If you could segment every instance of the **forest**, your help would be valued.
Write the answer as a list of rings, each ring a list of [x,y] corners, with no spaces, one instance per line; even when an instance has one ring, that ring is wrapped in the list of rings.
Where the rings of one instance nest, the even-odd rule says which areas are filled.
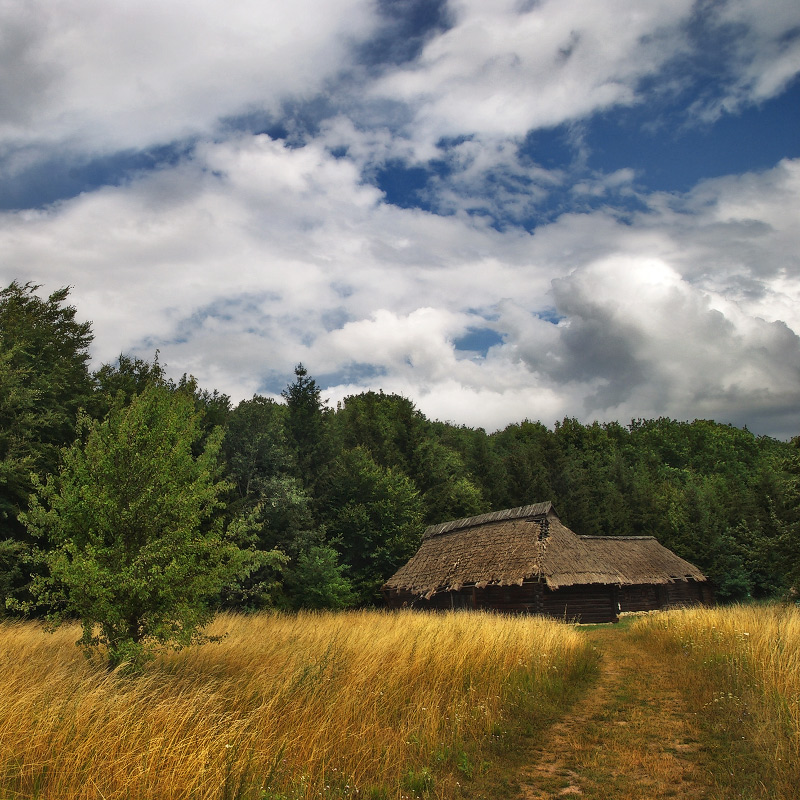
[[[326,403],[319,385],[300,363],[279,401],[259,395],[234,405],[227,395],[186,375],[177,381],[168,378],[156,352],[150,362],[123,354],[114,362],[90,370],[91,323],[79,321],[66,288],[42,296],[37,285],[13,283],[0,292],[0,590],[8,613],[41,613],[58,606],[82,615],[65,601],[64,586],[78,594],[112,579],[103,570],[123,552],[153,552],[148,574],[130,577],[133,595],[160,580],[212,598],[215,609],[322,609],[379,605],[381,584],[417,549],[425,525],[551,499],[566,525],[579,534],[650,535],[707,572],[721,601],[778,596],[793,590],[800,577],[800,438],[785,442],[710,420],[637,419],[626,422],[584,424],[569,417],[549,425],[528,418],[493,433],[426,418],[407,397],[370,391],[350,396],[333,408]],[[191,559],[208,567],[201,575],[178,564],[179,534],[192,539]]]

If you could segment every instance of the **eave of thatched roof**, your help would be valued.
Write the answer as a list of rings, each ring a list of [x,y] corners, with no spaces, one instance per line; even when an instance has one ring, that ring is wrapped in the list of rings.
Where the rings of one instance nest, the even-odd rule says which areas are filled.
[[[660,544],[654,537],[648,536],[578,536],[572,534],[578,540],[582,553],[576,547],[558,551],[549,547],[543,572],[549,588],[586,583],[607,583],[619,585],[654,584],[666,584],[685,580],[706,581],[705,577],[699,569]]]
[[[418,553],[383,586],[386,591],[407,592],[428,598],[440,591],[456,591],[467,584],[482,587],[490,585],[510,586],[533,580],[545,582],[550,589],[581,584],[662,584],[685,580],[705,581],[705,577],[698,569],[659,544],[653,537],[580,537],[562,524],[550,503],[541,503],[432,526],[427,529]]]

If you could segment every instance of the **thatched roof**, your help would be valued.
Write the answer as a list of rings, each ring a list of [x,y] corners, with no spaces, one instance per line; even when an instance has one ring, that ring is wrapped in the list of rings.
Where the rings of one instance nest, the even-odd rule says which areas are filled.
[[[385,591],[405,591],[428,598],[441,591],[456,591],[467,584],[479,587],[520,585],[525,581],[541,579],[550,589],[579,584],[664,584],[684,580],[704,581],[705,577],[698,569],[658,543],[654,537],[608,537],[578,536],[561,523],[552,505],[548,502],[453,521],[429,527],[425,532],[418,553],[383,586]]]

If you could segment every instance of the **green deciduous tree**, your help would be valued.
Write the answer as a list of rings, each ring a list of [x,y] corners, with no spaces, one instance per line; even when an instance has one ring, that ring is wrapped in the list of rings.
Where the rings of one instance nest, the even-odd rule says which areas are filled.
[[[57,458],[57,448],[73,440],[78,409],[86,405],[92,389],[88,366],[89,357],[88,348],[93,338],[90,323],[76,321],[76,308],[67,304],[69,289],[63,288],[54,292],[45,300],[35,294],[40,287],[33,284],[20,285],[14,282],[0,292],[0,352],[10,353],[10,365],[23,379],[25,386],[36,393],[37,439],[43,449],[37,454],[45,467],[51,466]]]
[[[202,412],[202,424],[206,433],[210,433],[214,428],[225,425],[230,409],[230,397],[219,392],[201,389],[193,375],[184,374],[177,382],[167,376],[165,370],[159,360],[159,353],[157,350],[151,362],[121,354],[114,363],[106,363],[93,373],[94,393],[87,409],[93,418],[102,419],[121,395],[125,404],[130,403],[133,397],[143,392],[146,387],[156,385],[191,396],[198,411]]]
[[[400,470],[410,476],[415,451],[428,434],[430,424],[409,399],[399,395],[368,391],[361,394],[346,397],[338,406],[333,422],[343,449],[352,449],[359,446],[367,449],[375,461],[382,466]]]
[[[792,438],[791,449],[786,457],[783,465],[786,474],[785,493],[788,519],[783,528],[779,541],[779,551],[784,560],[785,581],[792,590],[796,599],[800,599],[800,436]]]
[[[24,520],[32,533],[50,546],[42,555],[50,574],[36,578],[31,589],[48,611],[52,624],[77,616],[83,624],[83,647],[106,646],[111,667],[126,661],[139,667],[158,645],[182,646],[198,639],[198,630],[209,620],[221,590],[276,555],[254,553],[239,548],[223,532],[218,510],[227,485],[219,479],[218,455],[222,431],[209,435],[199,455],[192,448],[203,437],[202,423],[191,396],[151,384],[126,407],[120,399],[102,423],[83,418],[85,442],[80,440],[64,451],[60,471],[39,485]]]
[[[91,394],[91,382],[88,370],[88,347],[92,340],[90,324],[76,321],[76,309],[67,304],[68,288],[62,288],[43,300],[37,295],[38,285],[12,283],[0,292],[0,539],[21,533],[15,515],[26,506],[31,471],[42,476],[56,468],[59,448],[73,441],[78,410],[86,404]]]
[[[480,489],[468,473],[460,454],[431,436],[422,442],[415,452],[414,457],[413,476],[416,486],[420,489],[424,503],[426,521],[433,523],[480,514],[486,509]]]
[[[343,563],[347,565],[358,601],[363,604],[373,603],[380,598],[379,588],[415,551],[419,544],[423,527],[423,502],[412,481],[400,472],[377,464],[366,449],[359,447],[342,452],[333,468],[323,511],[330,540],[340,553]]]
[[[338,552],[328,544],[314,543],[300,551],[294,561],[284,572],[284,587],[288,605],[295,609],[342,609],[353,605],[358,599],[345,572],[345,566],[339,563]]]
[[[526,420],[521,423],[511,425],[491,436],[491,441],[500,455],[505,474],[501,486],[496,489],[499,499],[495,504],[496,509],[520,506],[545,500],[557,501],[556,494],[551,483],[551,472],[560,477],[563,473],[563,458],[552,433],[543,423]],[[482,471],[475,473],[481,475]]]
[[[268,481],[280,475],[294,475],[297,471],[296,459],[291,449],[285,432],[287,408],[271,399],[255,395],[252,399],[240,402],[228,417],[223,447],[228,469],[228,475],[234,486],[238,501],[254,504],[262,499],[262,490]]]
[[[223,446],[229,478],[234,486],[232,507],[248,514],[251,521],[248,543],[261,550],[278,549],[286,555],[288,560],[281,570],[282,590],[275,601],[288,608],[337,608],[352,604],[352,594],[336,551],[325,543],[323,530],[315,526],[311,496],[298,476],[297,459],[286,432],[287,407],[267,398],[256,396],[249,400],[243,401],[229,414]],[[253,580],[263,579],[264,572],[252,575]],[[237,606],[241,602],[235,596],[229,600]]]
[[[24,597],[29,579],[29,571],[23,563],[30,542],[18,515],[26,509],[32,487],[31,474],[42,476],[55,469],[60,448],[73,440],[78,409],[86,404],[91,394],[91,383],[88,368],[88,347],[92,339],[90,323],[76,321],[76,310],[67,304],[68,288],[58,290],[45,299],[37,295],[38,285],[13,283],[0,292],[0,552],[0,591],[3,597]]]
[[[16,346],[0,349],[0,539],[17,534],[17,514],[26,503],[30,485],[30,474],[36,467],[36,443],[34,437],[36,426],[36,391],[26,383],[28,371],[14,366]]]
[[[130,403],[135,396],[142,393],[148,386],[156,385],[167,386],[167,379],[157,352],[152,362],[120,354],[115,363],[106,363],[93,373],[94,393],[88,410],[93,418],[103,419],[121,395],[125,404]]]

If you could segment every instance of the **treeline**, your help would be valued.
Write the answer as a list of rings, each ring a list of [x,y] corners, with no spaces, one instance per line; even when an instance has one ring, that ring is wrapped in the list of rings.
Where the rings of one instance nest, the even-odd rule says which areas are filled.
[[[157,398],[136,417],[141,425],[160,425],[157,415],[178,413],[156,397],[171,397],[192,405],[199,428],[190,443],[195,456],[216,458],[215,497],[197,526],[221,530],[227,543],[251,552],[274,554],[219,592],[218,604],[229,607],[335,608],[380,602],[380,585],[415,551],[427,524],[551,499],[565,523],[579,534],[650,535],[703,569],[715,581],[721,599],[770,596],[786,591],[799,580],[798,498],[800,494],[800,439],[787,443],[710,421],[636,420],[628,424],[584,424],[566,418],[552,428],[528,420],[494,433],[428,420],[407,397],[371,392],[348,397],[334,409],[327,407],[318,385],[300,364],[280,403],[258,395],[233,407],[227,395],[201,388],[192,377],[168,380],[156,356],[150,362],[123,356],[93,372],[89,368],[90,324],[78,322],[65,288],[42,299],[36,286],[13,283],[0,293],[0,594],[21,606],[34,578],[47,569],[48,525],[60,525],[48,510],[48,477],[63,472],[67,452],[73,463],[104,420],[123,420],[124,410],[148,392]],[[174,503],[181,503],[180,487],[165,480],[163,492],[175,491]],[[89,490],[75,485],[75,497]],[[59,501],[66,510],[70,499],[65,495]],[[133,470],[136,454],[127,454]]]

